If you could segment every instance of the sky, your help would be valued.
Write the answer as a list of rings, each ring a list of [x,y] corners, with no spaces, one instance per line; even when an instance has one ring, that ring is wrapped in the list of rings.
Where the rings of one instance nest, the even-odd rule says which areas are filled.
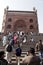
[[[27,11],[32,11],[34,6],[37,10],[38,23],[39,27],[39,32],[42,33],[43,33],[43,0],[35,0],[37,1],[33,0],[0,0],[0,32],[2,28],[3,17],[4,13],[4,9],[8,6],[9,6],[9,10],[14,10]]]

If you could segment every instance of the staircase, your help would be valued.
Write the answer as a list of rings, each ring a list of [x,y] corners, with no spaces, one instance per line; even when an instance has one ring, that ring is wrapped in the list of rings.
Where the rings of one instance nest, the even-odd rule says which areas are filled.
[[[12,59],[11,58],[12,62],[11,64],[8,65],[17,65],[16,57],[13,52]],[[26,56],[27,52],[22,52],[21,56],[20,57],[20,65],[27,65],[23,63],[22,64],[22,59]],[[38,53],[35,54],[38,56]]]
[[[26,56],[27,52],[22,52],[21,56],[20,57],[20,63],[22,63],[22,59]],[[13,52],[12,56],[12,60],[11,58],[12,62],[13,63],[17,63],[16,60],[17,56],[16,58],[16,54],[15,56]]]
[[[15,56],[13,51],[12,56],[12,60],[11,58],[12,62],[11,64],[8,65],[17,65],[17,59],[16,54]],[[26,65],[22,63],[22,59],[26,56],[27,52],[22,52],[21,56],[19,57],[20,59],[20,65]]]
[[[23,50],[21,56],[20,56],[20,65],[27,65],[22,63],[22,60],[26,55],[27,54],[27,49],[26,48],[28,48],[28,47],[26,47],[26,45],[21,47],[22,48],[22,50],[24,49],[24,51]],[[17,65],[17,61],[16,61],[16,55],[14,54],[14,52],[12,53],[12,58],[11,59],[12,60],[12,63],[8,65]],[[0,47],[0,52],[1,50],[4,50],[4,47]],[[36,52],[36,55],[38,56],[38,52]],[[42,61],[43,61],[43,58],[42,58]],[[15,47],[16,48],[16,47]],[[24,48],[25,47],[25,48]]]

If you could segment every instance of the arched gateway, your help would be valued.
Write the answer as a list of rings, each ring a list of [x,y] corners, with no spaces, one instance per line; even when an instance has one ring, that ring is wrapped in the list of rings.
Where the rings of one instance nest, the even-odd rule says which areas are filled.
[[[14,31],[26,31],[26,24],[24,20],[17,20],[14,25]]]

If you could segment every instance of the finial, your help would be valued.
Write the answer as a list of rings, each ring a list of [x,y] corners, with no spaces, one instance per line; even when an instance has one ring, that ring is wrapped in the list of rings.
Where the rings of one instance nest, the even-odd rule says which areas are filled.
[[[7,11],[9,8],[9,6],[7,6],[6,9]]]
[[[36,10],[34,6],[33,8],[34,12]]]
[[[33,12],[34,10],[37,14],[37,9],[34,7],[33,6]]]
[[[4,10],[4,14],[7,13],[7,12],[9,8],[9,6],[7,6]]]

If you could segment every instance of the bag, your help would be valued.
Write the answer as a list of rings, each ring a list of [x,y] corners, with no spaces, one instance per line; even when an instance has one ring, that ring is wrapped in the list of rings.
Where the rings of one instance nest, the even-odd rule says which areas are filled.
[[[12,52],[12,46],[9,44],[6,49],[8,53],[9,52]]]
[[[21,56],[21,52],[22,52],[21,48],[17,48],[16,51],[16,56]]]
[[[10,42],[10,43],[13,47],[15,43],[13,39],[11,39]]]

